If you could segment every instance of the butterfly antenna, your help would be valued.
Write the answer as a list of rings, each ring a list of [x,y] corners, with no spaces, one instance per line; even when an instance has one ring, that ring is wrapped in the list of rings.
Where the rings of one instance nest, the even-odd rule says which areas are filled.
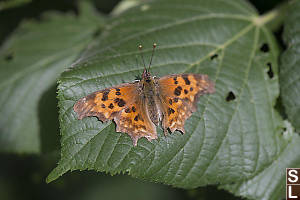
[[[155,49],[157,45],[156,43],[153,43],[153,46],[152,53],[149,65],[148,70],[150,70],[150,67],[152,63],[152,61],[154,54]]]
[[[142,45],[139,45],[138,47],[140,51],[141,56],[143,63],[145,70],[146,68],[146,66],[144,60],[142,49],[143,48]]]

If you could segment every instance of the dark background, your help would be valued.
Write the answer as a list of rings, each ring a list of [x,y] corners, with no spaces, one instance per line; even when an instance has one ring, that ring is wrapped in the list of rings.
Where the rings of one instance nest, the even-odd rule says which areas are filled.
[[[102,173],[92,171],[70,172],[52,183],[48,184],[45,183],[45,178],[56,165],[59,158],[59,150],[51,151],[42,148],[43,153],[40,155],[30,155],[0,154],[0,200],[7,200],[22,199],[26,200],[45,199],[72,199],[76,200],[95,199],[128,199],[132,200],[139,199],[203,199],[240,199],[222,190],[218,190],[213,186],[206,187],[193,190],[186,190],[178,189],[160,184],[150,183],[131,178],[125,175],[118,175],[112,176]],[[18,26],[23,19],[33,19],[42,20],[41,15],[45,12],[53,10],[64,12],[73,12],[78,15],[77,1],[67,0],[33,0],[28,3],[23,4],[19,6],[0,11],[0,46],[5,40]],[[253,0],[249,1],[254,5],[261,14],[266,12],[279,5],[283,0]],[[107,15],[120,0],[92,0],[98,11]],[[49,92],[42,97],[41,101],[48,99],[53,99],[53,108],[56,108],[55,87],[53,87]],[[275,31],[276,38],[281,42],[282,27],[278,27]],[[47,127],[58,131],[58,115],[48,117],[57,122],[54,127]],[[55,146],[59,147],[59,133],[57,133],[57,137]],[[0,0],[0,3],[4,1]]]

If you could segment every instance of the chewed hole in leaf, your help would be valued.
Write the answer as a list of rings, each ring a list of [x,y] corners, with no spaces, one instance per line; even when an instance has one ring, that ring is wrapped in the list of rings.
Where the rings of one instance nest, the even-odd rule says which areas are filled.
[[[228,102],[232,101],[236,99],[235,94],[231,91],[230,91],[227,96],[226,99],[227,103]]]
[[[272,79],[274,77],[274,73],[272,69],[272,66],[270,62],[267,63],[268,69],[267,73],[270,79]]]
[[[267,43],[263,43],[260,48],[261,51],[267,53],[265,52],[269,52],[269,45]]]
[[[218,54],[214,54],[209,58],[212,60],[214,60],[218,58]]]
[[[279,132],[279,134],[284,135],[286,133],[287,129],[288,128],[284,127],[280,129],[282,130]]]
[[[283,118],[283,119],[287,119],[287,116],[285,108],[282,101],[282,97],[280,96],[281,97],[277,98],[274,108],[280,113]]]
[[[93,38],[95,38],[99,36],[101,32],[100,28],[99,30],[98,28],[93,34]]]
[[[4,57],[5,61],[9,62],[9,61],[13,60],[14,56],[12,52],[8,54]]]

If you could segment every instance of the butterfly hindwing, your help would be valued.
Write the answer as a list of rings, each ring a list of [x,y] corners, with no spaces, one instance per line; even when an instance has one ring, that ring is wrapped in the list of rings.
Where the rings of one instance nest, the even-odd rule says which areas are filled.
[[[135,102],[124,109],[115,117],[114,121],[116,122],[117,126],[116,131],[119,132],[124,132],[128,134],[132,139],[134,146],[136,146],[139,138],[144,137],[148,139],[150,141],[157,138],[156,128],[152,121],[151,121],[147,112],[144,111],[146,111],[145,104],[143,103],[141,98],[137,98]]]
[[[169,128],[171,132],[178,130],[185,132],[184,127],[185,120],[190,117],[192,113],[196,111],[197,107],[197,100],[199,96],[205,94],[214,92],[214,83],[208,79],[208,75],[194,74],[173,74],[175,75],[164,76],[158,80],[159,90],[164,116],[162,124],[166,134],[166,129]]]

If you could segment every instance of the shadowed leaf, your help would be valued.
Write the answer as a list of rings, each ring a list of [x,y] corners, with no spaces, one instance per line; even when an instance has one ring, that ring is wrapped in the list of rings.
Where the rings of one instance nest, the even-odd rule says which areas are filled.
[[[294,1],[294,3],[290,5],[289,15],[287,16],[284,31],[283,37],[285,42],[287,46],[287,50],[283,53],[281,57],[280,74],[280,88],[282,95],[282,99],[288,118],[299,133],[300,129],[300,56],[300,42],[299,44],[300,36],[300,1]]]
[[[55,102],[55,98],[50,100],[43,99],[41,102],[42,97],[50,88],[54,86],[57,78],[62,71],[70,65],[91,39],[94,32],[99,25],[98,17],[93,14],[91,8],[86,4],[82,9],[83,14],[76,18],[73,13],[65,15],[57,13],[53,13],[43,16],[42,22],[38,22],[33,20],[24,22],[6,42],[0,51],[0,147],[0,151],[8,152],[29,153],[39,153],[41,148],[40,141],[40,131],[48,131],[42,134],[58,136],[55,132],[51,132],[50,130],[58,131],[55,129],[45,130],[43,127],[44,121],[38,118],[44,118],[49,119],[48,123],[52,123],[57,127],[55,119],[57,109],[51,105]],[[54,95],[49,96],[55,97],[55,91],[51,89]],[[40,107],[43,113],[37,112]],[[54,116],[53,120],[48,116]]]

